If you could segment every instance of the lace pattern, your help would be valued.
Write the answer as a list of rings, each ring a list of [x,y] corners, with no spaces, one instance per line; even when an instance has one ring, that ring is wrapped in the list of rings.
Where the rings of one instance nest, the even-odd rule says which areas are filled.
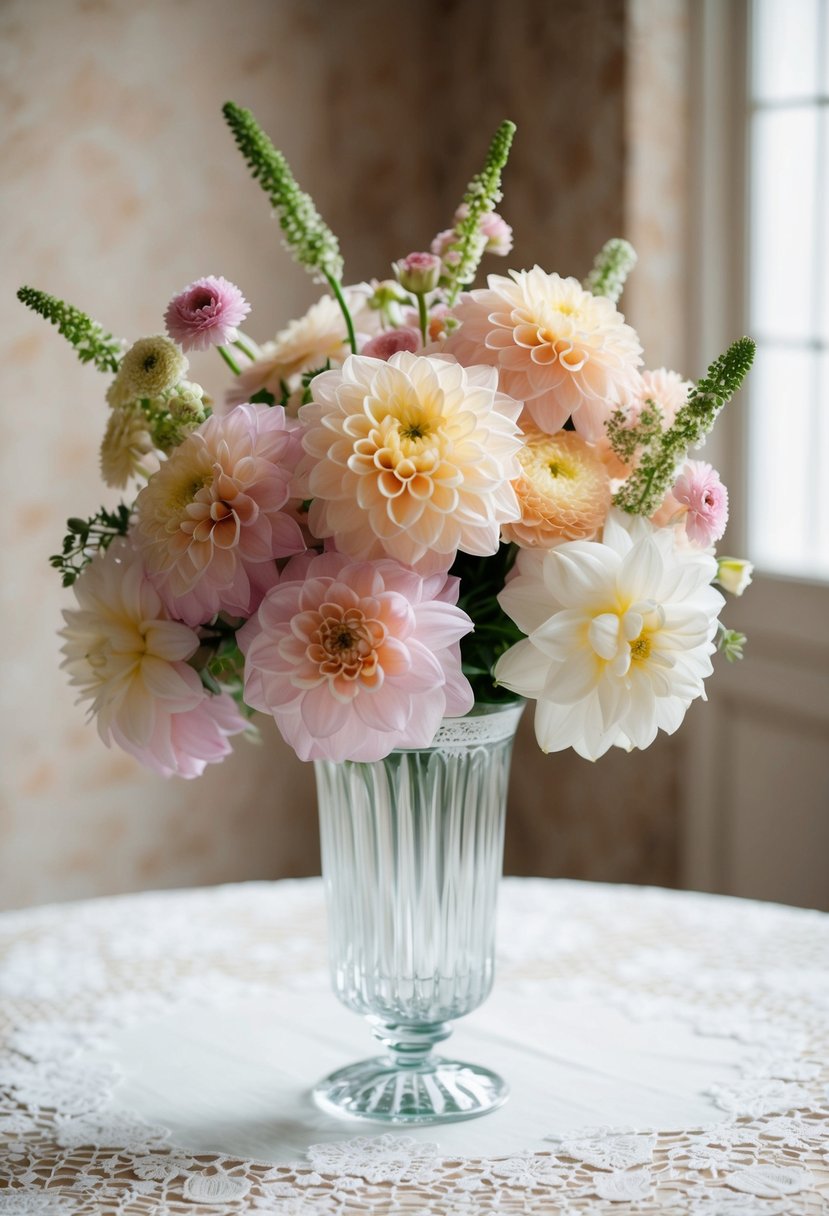
[[[139,896],[8,913],[0,918],[0,1216],[190,1216],[263,1212],[275,1216],[371,1216],[386,1213],[486,1216],[490,1213],[625,1213],[709,1216],[815,1216],[829,1209],[829,918],[817,913],[697,895],[528,880],[505,880],[501,902],[499,980],[538,996],[602,999],[640,1022],[679,1018],[702,1036],[735,1039],[746,1047],[741,1077],[713,1085],[709,1095],[724,1118],[716,1124],[664,1131],[649,1128],[591,1127],[547,1137],[548,1149],[483,1160],[449,1156],[441,1149],[439,1128],[432,1139],[344,1130],[340,1139],[310,1146],[303,1159],[285,1165],[186,1151],[172,1142],[168,1129],[151,1125],[117,1104],[115,1067],[86,1058],[120,1028],[146,1022],[188,1002],[236,1003],[318,974],[324,963],[324,919],[320,883],[313,880]]]

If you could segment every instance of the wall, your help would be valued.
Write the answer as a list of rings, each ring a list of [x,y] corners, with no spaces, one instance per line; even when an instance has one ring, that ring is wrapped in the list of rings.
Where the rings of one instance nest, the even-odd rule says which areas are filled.
[[[171,293],[201,273],[221,273],[241,284],[254,308],[248,329],[263,340],[314,299],[315,288],[281,250],[266,202],[247,175],[219,116],[228,96],[254,110],[342,240],[349,279],[384,273],[391,258],[423,245],[446,224],[499,119],[509,115],[519,126],[502,208],[518,232],[512,266],[541,264],[582,277],[602,241],[632,225],[652,249],[647,226],[631,203],[630,63],[642,28],[642,4],[610,0],[500,2],[405,0],[392,6],[375,0],[240,0],[232,7],[214,0],[62,0],[7,0],[0,12],[5,289],[2,295],[3,481],[10,507],[2,560],[4,637],[11,657],[4,682],[4,797],[0,813],[0,907],[121,890],[313,872],[318,864],[311,775],[266,726],[263,747],[241,744],[233,758],[197,783],[162,782],[98,742],[58,672],[60,607],[71,601],[47,566],[68,515],[91,513],[101,502],[96,450],[106,414],[102,379],[11,297],[25,281],[72,300],[128,339],[161,329],[162,310]],[[676,873],[674,743],[662,740],[644,757],[613,756],[593,767],[573,756],[542,757],[532,742],[529,714],[519,744],[506,861],[511,870],[671,883]],[[216,392],[224,381],[217,358],[193,359],[194,376]],[[662,245],[659,288],[676,275]],[[649,22],[676,5],[650,3]]]

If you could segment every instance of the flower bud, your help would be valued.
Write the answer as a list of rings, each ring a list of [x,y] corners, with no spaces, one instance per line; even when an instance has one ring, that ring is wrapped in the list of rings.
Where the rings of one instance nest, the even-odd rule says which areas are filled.
[[[442,265],[440,257],[432,253],[414,252],[392,265],[398,281],[404,289],[417,295],[422,295],[432,291],[438,286]]]
[[[718,569],[716,580],[725,590],[737,596],[741,595],[751,582],[754,567],[752,563],[746,560],[729,557],[718,558]]]

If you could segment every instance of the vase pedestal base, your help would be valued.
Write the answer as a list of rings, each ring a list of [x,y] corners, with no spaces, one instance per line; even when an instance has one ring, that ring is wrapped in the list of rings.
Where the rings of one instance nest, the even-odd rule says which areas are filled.
[[[506,1082],[494,1072],[476,1065],[434,1057],[419,1066],[402,1068],[389,1057],[376,1057],[344,1067],[320,1081],[313,1091],[315,1103],[329,1114],[395,1124],[420,1125],[471,1119],[485,1114],[504,1104],[510,1092]]]

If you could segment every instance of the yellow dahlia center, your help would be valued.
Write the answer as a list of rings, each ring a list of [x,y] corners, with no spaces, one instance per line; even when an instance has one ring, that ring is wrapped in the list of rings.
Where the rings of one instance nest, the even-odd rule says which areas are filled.
[[[652,643],[650,638],[644,630],[641,634],[630,643],[630,656],[632,661],[637,662],[641,662],[647,660],[650,656],[652,649]]]
[[[171,510],[183,513],[188,505],[194,502],[200,491],[212,484],[213,478],[213,470],[195,474],[189,469],[186,474],[178,485],[172,488],[168,501]]]

